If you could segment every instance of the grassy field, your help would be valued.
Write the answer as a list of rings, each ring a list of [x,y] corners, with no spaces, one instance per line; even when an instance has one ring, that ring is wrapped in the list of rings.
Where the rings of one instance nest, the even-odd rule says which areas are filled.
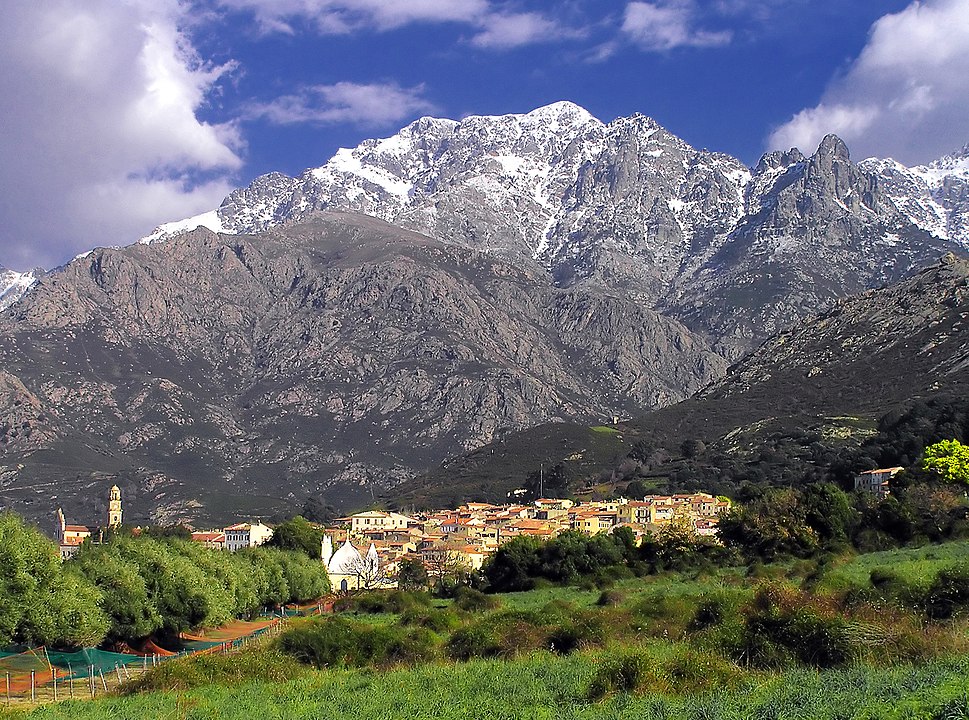
[[[435,665],[383,673],[327,670],[282,683],[257,682],[230,687],[213,685],[182,693],[160,692],[88,702],[64,702],[27,712],[11,712],[1,717],[41,720],[101,720],[107,718],[178,718],[188,720],[249,720],[253,718],[358,720],[362,718],[434,718],[442,720],[573,718],[577,719],[640,718],[729,719],[772,718],[815,720],[850,718],[965,718],[969,693],[969,658],[937,661],[917,667],[908,665],[886,669],[861,666],[842,670],[818,672],[799,670],[767,676],[750,675],[733,690],[717,690],[678,697],[652,693],[613,693],[600,700],[588,700],[588,690],[597,671],[608,659],[585,653],[564,658],[542,653],[513,661],[476,661],[455,665]]]
[[[106,718],[283,719],[438,718],[442,719],[587,718],[785,719],[886,718],[935,720],[969,718],[969,624],[963,616],[935,624],[866,598],[851,607],[837,604],[858,591],[872,592],[871,571],[888,568],[909,582],[927,586],[940,570],[969,564],[969,543],[959,543],[841,558],[833,562],[795,561],[777,565],[722,569],[691,575],[669,574],[618,581],[607,588],[550,587],[498,596],[498,607],[462,609],[460,601],[426,601],[393,612],[382,606],[370,614],[359,608],[343,615],[350,623],[371,625],[384,631],[427,632],[427,619],[457,623],[463,628],[492,629],[515,649],[499,658],[451,661],[445,629],[433,653],[404,666],[312,669],[277,651],[271,643],[239,654],[173,661],[146,676],[128,695],[24,709],[0,710],[0,718],[28,718],[32,720],[101,720]],[[890,647],[877,644],[832,667],[808,665],[791,657],[778,666],[746,662],[724,649],[758,605],[772,598],[773,609],[760,609],[759,621],[782,621],[791,606],[823,631],[845,629],[865,643],[879,627],[898,631],[901,640]],[[501,634],[508,627],[523,637],[542,637],[570,618],[598,618],[605,630],[592,632],[573,654],[554,653]],[[723,609],[723,618],[697,630],[698,609],[712,602]],[[314,621],[303,621],[296,626],[312,629]]]
[[[869,580],[871,572],[876,569],[889,570],[908,579],[912,583],[922,586],[926,585],[941,569],[969,563],[969,543],[964,541],[913,548],[870,553],[848,558],[838,562],[825,573],[821,586],[826,589],[836,591],[865,585]]]

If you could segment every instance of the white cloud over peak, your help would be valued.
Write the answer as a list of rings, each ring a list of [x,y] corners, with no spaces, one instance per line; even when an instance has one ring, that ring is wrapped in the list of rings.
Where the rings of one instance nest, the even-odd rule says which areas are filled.
[[[65,0],[9,0],[4,7],[4,22],[0,27],[0,158],[0,218],[0,260],[15,267],[55,264],[95,245],[123,244],[135,240],[162,222],[216,205],[231,187],[228,176],[241,166],[241,138],[234,124],[210,124],[197,117],[214,85],[232,66],[210,66],[200,60],[179,25],[184,9],[176,0],[85,0],[84,4]]]
[[[583,30],[566,26],[548,13],[536,11],[511,11],[506,4],[499,5],[489,0],[213,0],[221,7],[229,10],[251,12],[262,32],[296,34],[300,22],[307,23],[323,34],[346,34],[364,30],[387,31],[418,23],[455,23],[470,27],[475,32],[470,41],[471,45],[484,49],[506,50],[527,45],[550,42],[584,36]]]
[[[697,9],[694,2],[687,0],[668,0],[661,2],[630,2],[626,7],[621,30],[627,38],[645,50],[656,51],[665,51],[680,47],[710,47],[728,44],[732,36],[729,31],[709,31],[697,26]]]
[[[812,150],[826,133],[836,133],[847,142],[855,157],[890,156],[909,165],[929,161],[966,144],[969,139],[969,0],[924,0],[913,2],[901,12],[882,16],[871,28],[866,46],[845,72],[833,79],[817,105],[800,111],[770,135],[768,143],[770,149],[796,146],[806,151]]]
[[[471,44],[483,48],[506,49],[539,43],[551,42],[568,38],[580,37],[583,32],[565,27],[554,20],[534,11],[523,13],[499,14],[489,15],[481,20],[482,30],[471,39]]]
[[[378,127],[390,125],[410,118],[417,114],[429,113],[435,111],[435,106],[423,98],[424,86],[405,88],[393,83],[359,84],[347,82],[342,82],[331,85],[317,85],[304,88],[298,93],[280,97],[268,103],[254,105],[249,108],[249,118],[262,117],[272,123],[280,125],[299,123],[335,124],[345,123],[366,127]]]

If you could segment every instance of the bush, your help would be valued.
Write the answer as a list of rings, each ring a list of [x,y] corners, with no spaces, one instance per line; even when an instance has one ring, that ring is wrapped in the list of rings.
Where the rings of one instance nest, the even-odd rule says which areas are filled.
[[[927,615],[934,619],[946,619],[951,618],[965,610],[969,603],[969,566],[961,566],[940,571],[926,593],[924,604]]]
[[[639,690],[646,680],[649,670],[649,663],[646,657],[640,653],[626,652],[605,659],[596,671],[587,692],[588,700],[598,700],[614,693],[631,693]]]
[[[620,605],[623,602],[625,595],[619,591],[613,590],[603,590],[595,603],[600,607],[615,607]]]
[[[341,598],[335,603],[334,608],[337,612],[353,611],[370,614],[392,613],[397,614],[429,607],[431,602],[430,594],[423,592],[410,592],[399,590],[389,591],[367,591]]]
[[[122,694],[128,694],[161,690],[184,690],[213,684],[232,685],[259,681],[276,683],[294,679],[307,671],[293,658],[275,649],[259,647],[228,655],[211,654],[186,657],[167,661],[122,686]]]
[[[502,646],[496,632],[495,628],[479,623],[461,629],[453,634],[447,644],[446,651],[449,657],[459,660],[469,660],[473,658],[489,658],[499,656],[502,652]]]
[[[852,659],[855,649],[852,644],[847,621],[842,617],[829,611],[818,598],[809,598],[803,594],[784,586],[765,586],[756,593],[752,604],[747,609],[739,632],[723,633],[724,646],[730,656],[739,662],[765,668],[781,668],[797,663],[818,668],[826,668],[844,665]]]
[[[451,632],[460,627],[461,621],[457,614],[449,609],[427,608],[413,608],[403,612],[398,621],[401,625],[427,628],[437,633]]]
[[[423,627],[387,626],[372,626],[353,622],[343,617],[332,617],[327,619],[307,621],[280,636],[280,649],[301,662],[319,667],[357,667],[374,666],[383,667],[399,664],[410,664],[429,661],[437,657],[440,642],[436,634]]]
[[[466,586],[461,586],[455,591],[454,598],[454,604],[461,609],[470,612],[481,612],[498,608],[501,605],[498,599],[487,595],[480,591]]]

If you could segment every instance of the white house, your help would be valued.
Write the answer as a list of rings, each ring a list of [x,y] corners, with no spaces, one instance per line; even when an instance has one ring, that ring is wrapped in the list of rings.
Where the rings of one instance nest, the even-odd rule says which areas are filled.
[[[226,549],[233,552],[242,548],[260,546],[271,538],[273,534],[272,528],[260,522],[254,523],[241,523],[230,526],[224,529]]]

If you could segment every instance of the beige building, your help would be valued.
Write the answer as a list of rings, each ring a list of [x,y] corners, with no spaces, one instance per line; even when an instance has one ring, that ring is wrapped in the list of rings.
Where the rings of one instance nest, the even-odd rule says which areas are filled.
[[[226,536],[225,532],[219,531],[198,531],[191,534],[192,541],[196,542],[207,548],[219,550],[224,550],[226,547]]]
[[[91,537],[91,531],[87,526],[67,524],[62,509],[58,508],[56,512],[54,529],[55,541],[59,546],[61,558],[68,559],[74,555],[85,540]]]
[[[397,513],[372,510],[350,516],[350,529],[353,534],[360,534],[366,531],[375,530],[394,530],[407,528],[409,524],[417,524],[417,520]]]

